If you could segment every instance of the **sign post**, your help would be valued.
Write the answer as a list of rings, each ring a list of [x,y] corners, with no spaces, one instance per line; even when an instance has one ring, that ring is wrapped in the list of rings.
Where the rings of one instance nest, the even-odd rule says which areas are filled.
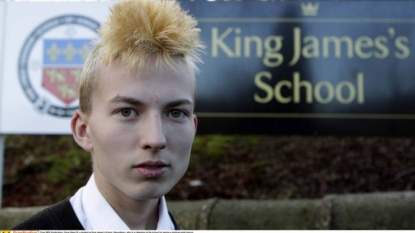
[[[0,210],[2,207],[2,197],[3,186],[4,162],[4,150],[5,152],[4,143],[4,135],[0,135]]]

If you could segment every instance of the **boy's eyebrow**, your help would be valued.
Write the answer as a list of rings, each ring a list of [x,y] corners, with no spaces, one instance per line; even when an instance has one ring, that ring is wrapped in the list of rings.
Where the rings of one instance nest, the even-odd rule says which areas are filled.
[[[111,99],[109,103],[117,103],[122,102],[137,106],[144,105],[141,101],[135,98],[124,96],[122,96],[118,95]]]
[[[145,105],[143,102],[135,98],[124,96],[116,95],[118,96],[116,96],[110,100],[110,103],[117,103],[122,102],[130,104],[136,106],[140,106]],[[193,105],[193,102],[187,99],[179,99],[167,103],[166,106],[167,107],[173,107],[181,105]]]
[[[187,99],[177,99],[179,100],[175,100],[168,103],[167,104],[166,106],[169,107],[173,107],[181,105],[193,105],[193,102]]]

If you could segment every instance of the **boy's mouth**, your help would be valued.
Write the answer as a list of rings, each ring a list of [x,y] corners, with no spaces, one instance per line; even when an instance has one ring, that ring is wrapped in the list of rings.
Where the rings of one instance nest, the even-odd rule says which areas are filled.
[[[169,165],[161,161],[147,161],[134,166],[134,168],[143,176],[149,178],[156,178],[162,176],[166,170]]]

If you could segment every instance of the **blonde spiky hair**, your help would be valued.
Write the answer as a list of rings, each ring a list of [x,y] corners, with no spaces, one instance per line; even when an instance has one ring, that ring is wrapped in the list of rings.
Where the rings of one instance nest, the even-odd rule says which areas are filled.
[[[110,16],[102,26],[99,32],[101,40],[95,46],[92,52],[87,59],[84,65],[80,86],[80,110],[85,113],[89,113],[91,109],[90,105],[92,92],[95,85],[97,67],[101,64],[108,65],[117,60],[119,60],[130,69],[143,69],[150,58],[155,58],[155,65],[166,65],[174,70],[174,57],[181,57],[195,71],[199,71],[195,64],[201,61],[200,54],[204,48],[199,36],[201,30],[196,27],[197,21],[185,11],[181,9],[180,5],[174,0],[120,0],[111,7]]]
[[[135,67],[143,67],[145,63],[151,55],[157,54],[158,61],[173,67],[172,56],[182,56],[190,60],[192,66],[196,62],[200,62],[199,52],[203,47],[199,39],[200,28],[196,28],[197,21],[183,11],[176,1],[168,0],[123,0],[112,6],[110,16],[100,31],[102,51],[102,63],[108,64],[117,59],[119,59],[130,68]]]

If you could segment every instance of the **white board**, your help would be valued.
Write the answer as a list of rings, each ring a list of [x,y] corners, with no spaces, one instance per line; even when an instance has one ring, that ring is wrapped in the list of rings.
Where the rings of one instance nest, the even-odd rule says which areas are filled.
[[[91,41],[98,38],[96,30],[108,15],[110,2],[7,2],[6,22],[4,32],[4,62],[3,82],[1,86],[2,97],[0,107],[0,133],[5,134],[70,134],[70,118],[74,110],[78,108],[77,83],[85,55],[91,47]]]
[[[1,107],[2,89],[1,87],[3,86],[4,62],[5,55],[4,52],[4,27],[5,21],[6,7],[6,3],[4,2],[0,2],[0,109]],[[1,122],[1,118],[0,116],[0,120]]]

